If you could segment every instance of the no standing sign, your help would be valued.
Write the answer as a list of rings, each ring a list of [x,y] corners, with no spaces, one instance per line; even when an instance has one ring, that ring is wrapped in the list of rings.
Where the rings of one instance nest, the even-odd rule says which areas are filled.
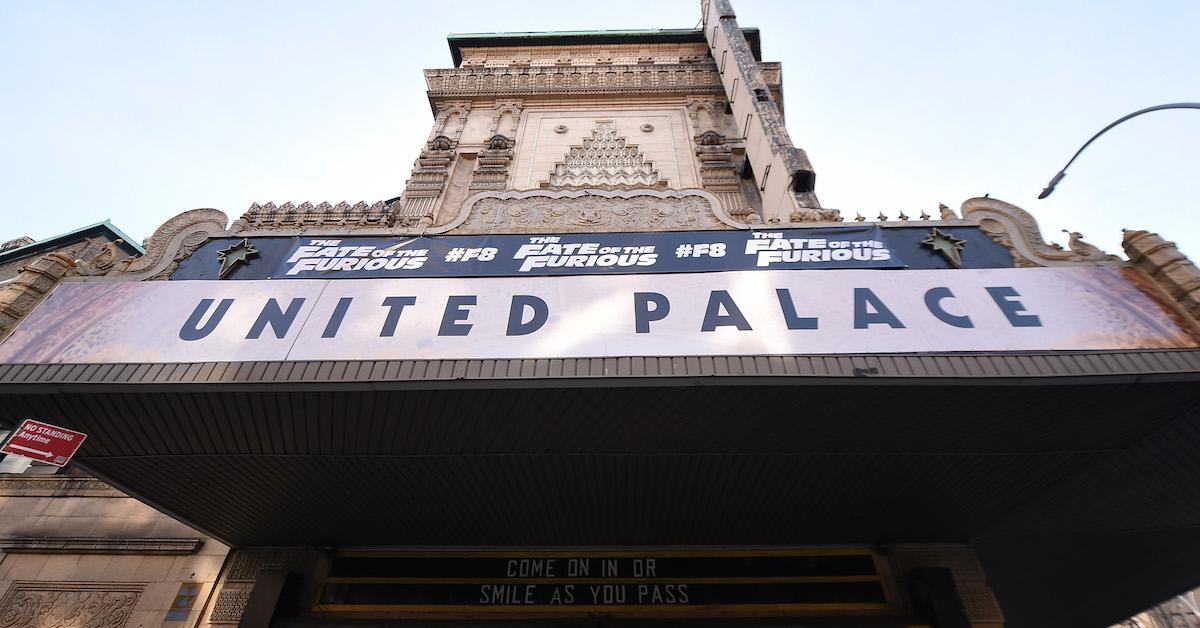
[[[0,452],[22,456],[38,461],[61,467],[66,465],[77,451],[85,439],[87,434],[28,419],[18,427],[0,449]]]

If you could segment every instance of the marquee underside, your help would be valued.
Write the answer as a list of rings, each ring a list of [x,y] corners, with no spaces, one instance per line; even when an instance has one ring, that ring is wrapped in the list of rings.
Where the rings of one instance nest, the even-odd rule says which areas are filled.
[[[126,491],[235,546],[613,546],[874,544],[880,542],[969,542],[976,546],[1013,625],[1023,625],[1021,614],[1065,613],[1062,625],[1130,615],[1132,595],[1097,599],[1100,590],[1133,591],[1143,607],[1175,593],[1182,576],[1170,569],[1193,549],[1200,560],[1200,501],[1193,486],[1200,477],[1200,399],[1198,351],[1018,355],[850,356],[821,360],[825,373],[770,374],[800,367],[802,357],[716,360],[674,363],[643,360],[635,377],[627,360],[565,366],[535,364],[408,364],[389,378],[393,363],[142,365],[5,365],[0,368],[0,421],[36,418],[90,434],[78,462]]]

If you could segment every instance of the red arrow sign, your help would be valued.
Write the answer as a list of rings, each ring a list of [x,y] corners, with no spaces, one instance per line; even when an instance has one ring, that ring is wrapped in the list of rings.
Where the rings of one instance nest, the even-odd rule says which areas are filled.
[[[86,437],[83,433],[28,419],[18,427],[0,449],[0,452],[22,456],[61,467],[66,465],[77,451]]]

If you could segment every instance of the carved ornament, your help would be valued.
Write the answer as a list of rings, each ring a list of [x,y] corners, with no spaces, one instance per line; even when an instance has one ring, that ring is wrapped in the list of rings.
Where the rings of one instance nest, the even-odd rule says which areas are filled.
[[[542,187],[555,188],[609,188],[613,187],[642,188],[665,186],[652,162],[646,160],[637,145],[627,143],[626,139],[619,135],[612,121],[598,121],[593,128],[589,137],[584,138],[581,144],[571,146],[563,159],[555,165],[547,181],[542,182]]]
[[[517,233],[712,229],[746,228],[727,215],[711,193],[699,189],[671,190],[636,189],[632,190],[583,189],[579,190],[538,190],[478,193],[468,198],[459,214],[449,223],[429,229],[425,233]]]
[[[426,69],[425,74],[430,99],[496,95],[588,94],[673,93],[725,95],[716,65],[709,58],[700,63],[613,65],[600,64],[591,66],[563,65],[516,67],[464,67],[448,69]],[[778,63],[760,63],[763,78],[772,91],[778,92],[780,75]]]
[[[1143,271],[1172,297],[1196,322],[1200,322],[1200,270],[1177,247],[1174,242],[1167,241],[1157,234],[1141,230],[1124,230],[1123,247],[1132,264]]]
[[[353,205],[343,202],[333,205],[324,202],[316,205],[306,202],[296,205],[289,202],[278,206],[273,203],[260,204],[255,203],[230,226],[230,233],[236,235],[251,233],[285,231],[298,233],[314,230],[340,230],[344,232],[367,230],[384,230],[394,223],[394,207],[379,201],[369,205],[361,201]]]
[[[0,341],[9,335],[21,320],[32,311],[47,295],[65,274],[73,268],[75,263],[71,256],[61,252],[52,252],[33,261],[20,269],[17,275],[10,280],[0,284]]]
[[[17,581],[12,584],[0,604],[0,628],[123,628],[132,614],[145,585],[138,583],[46,582]]]
[[[178,214],[160,226],[146,242],[144,255],[115,263],[106,270],[97,271],[93,261],[79,274],[93,281],[137,281],[151,279],[164,279],[172,273],[179,263],[210,238],[228,235],[225,226],[228,221],[227,215],[217,209],[195,209]]]
[[[964,220],[977,224],[984,233],[1009,250],[1017,267],[1058,266],[1082,263],[1095,264],[1121,264],[1121,260],[1084,241],[1078,232],[1071,232],[1067,250],[1058,245],[1045,242],[1036,221],[1032,215],[1017,206],[996,199],[984,197],[969,199],[962,204],[961,209]]]

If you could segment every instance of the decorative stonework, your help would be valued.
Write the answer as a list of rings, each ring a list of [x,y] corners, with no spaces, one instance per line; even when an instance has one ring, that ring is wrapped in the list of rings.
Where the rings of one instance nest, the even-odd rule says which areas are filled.
[[[396,217],[403,222],[424,221],[431,223],[437,199],[442,193],[450,174],[451,165],[456,155],[457,141],[440,134],[428,141],[426,147],[417,158],[410,178],[407,182]],[[465,121],[465,115],[461,118]]]
[[[111,270],[119,260],[129,257],[119,248],[124,242],[123,238],[102,244],[100,251],[86,260],[76,260],[75,272],[80,275],[91,276],[104,274]]]
[[[593,128],[589,137],[584,138],[580,145],[571,146],[562,161],[557,163],[542,187],[565,189],[589,188],[594,189],[624,189],[665,187],[665,182],[660,177],[653,164],[647,160],[636,145],[628,144],[625,138],[619,135],[612,121],[598,121]]]
[[[0,550],[9,553],[63,554],[89,554],[188,555],[196,553],[203,544],[203,540],[196,538],[184,538],[170,539],[145,537],[133,538],[91,537],[10,537],[0,539]]]
[[[1106,264],[1120,264],[1121,260],[1084,241],[1078,232],[1071,232],[1067,250],[1056,244],[1045,243],[1034,216],[1017,206],[995,199],[985,197],[968,199],[961,207],[963,218],[976,224],[995,241],[1010,250],[1016,267],[1057,266],[1081,263]]]
[[[1123,247],[1131,263],[1142,270],[1171,296],[1194,319],[1200,323],[1200,270],[1176,247],[1175,243],[1166,240],[1157,234],[1141,230],[1125,230],[1123,241]]]
[[[215,209],[195,209],[178,214],[159,227],[146,243],[144,255],[115,263],[106,270],[98,269],[94,258],[80,274],[85,274],[95,281],[132,281],[166,279],[173,272],[179,263],[210,238],[228,235],[225,226],[229,219],[224,213]]]
[[[460,101],[447,101],[439,103],[436,108],[434,125],[427,141],[432,144],[436,143],[439,136],[445,137],[450,142],[457,142],[461,137],[467,118],[473,106],[471,101],[467,100]],[[438,149],[445,147],[439,144]]]
[[[492,120],[489,133],[493,135],[500,135],[510,139],[510,141],[515,140],[524,104],[522,100],[513,100],[497,101],[493,107]],[[506,114],[511,118],[510,123],[501,127],[501,122]]]
[[[450,232],[459,233],[514,233],[718,229],[746,227],[726,215],[714,195],[702,190],[587,190],[566,191],[533,190],[518,192],[488,192],[474,195],[465,202],[459,216],[447,224],[427,230],[429,234]]]
[[[240,550],[235,552],[226,577],[227,582],[245,582],[254,581],[265,572],[287,569],[291,563],[290,556],[287,552],[279,551],[254,551]]]
[[[52,252],[35,260],[20,269],[16,277],[0,285],[0,341],[9,335],[20,321],[35,308],[66,273],[74,267],[75,262],[71,256],[58,252]]]
[[[575,44],[564,47],[548,47],[543,45],[467,47],[461,49],[463,67],[513,68],[552,66],[575,66],[704,63],[710,59],[706,45],[700,42],[671,42],[672,43],[639,44],[635,53],[627,44]]]
[[[490,138],[486,148],[482,149],[478,154],[476,167],[471,176],[469,189],[471,193],[487,190],[502,190],[507,188],[510,169],[514,154],[512,147],[512,141],[504,135],[496,134]]]
[[[495,67],[467,66],[451,69],[426,69],[425,74],[430,98],[456,98],[472,96],[574,94],[684,93],[723,95],[724,91],[716,65],[706,58],[705,62],[670,64],[641,63],[633,65],[603,64],[588,66],[571,65]],[[772,90],[779,90],[779,69],[776,63],[759,63],[762,75]]]
[[[250,597],[251,589],[244,588],[224,589],[218,594],[209,617],[210,623],[236,624],[240,622]]]
[[[296,205],[289,202],[278,206],[273,203],[260,204],[255,203],[230,226],[230,234],[239,235],[254,232],[293,231],[298,232],[310,229],[341,229],[347,231],[367,229],[385,229],[391,226],[394,220],[392,207],[382,202],[370,204],[359,202],[353,205],[343,202],[334,205],[324,202],[314,206],[309,201]]]
[[[0,244],[0,252],[8,251],[35,243],[33,238],[26,236],[15,238]]]
[[[121,628],[125,626],[136,605],[145,585],[138,583],[40,582],[17,581],[12,584],[0,604],[0,628]]]

